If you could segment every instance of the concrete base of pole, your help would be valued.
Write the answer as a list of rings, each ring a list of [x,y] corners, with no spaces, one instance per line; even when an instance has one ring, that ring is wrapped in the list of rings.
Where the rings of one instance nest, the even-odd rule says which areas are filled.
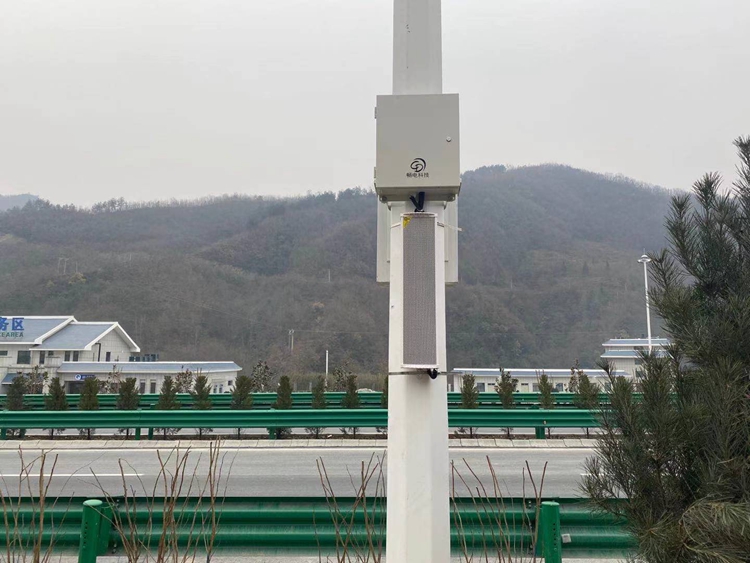
[[[389,379],[389,419],[387,496],[388,500],[387,541],[387,560],[392,563],[450,563],[450,551],[449,463],[447,425],[447,383],[445,374],[432,381],[427,374],[390,374]]]

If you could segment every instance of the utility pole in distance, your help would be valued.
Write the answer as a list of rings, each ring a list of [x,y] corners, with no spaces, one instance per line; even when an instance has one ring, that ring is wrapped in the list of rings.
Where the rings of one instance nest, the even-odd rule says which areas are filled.
[[[460,189],[458,94],[442,94],[441,0],[394,0],[393,96],[378,96],[376,112],[377,126],[375,186],[378,197],[378,282],[389,284],[389,389],[386,558],[389,563],[450,563],[450,533],[445,284],[457,282],[457,214],[455,201]]]
[[[645,252],[638,261],[638,262],[643,264],[644,270],[644,276],[645,296],[648,338],[648,348],[650,354],[652,351],[652,338],[650,314],[650,302],[648,286],[648,265],[651,261],[650,257]]]

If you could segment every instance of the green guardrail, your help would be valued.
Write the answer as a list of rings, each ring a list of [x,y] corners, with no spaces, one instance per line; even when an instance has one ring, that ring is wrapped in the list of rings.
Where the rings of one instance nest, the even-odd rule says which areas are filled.
[[[539,393],[514,393],[514,403],[516,407],[529,408],[539,408]],[[276,393],[253,393],[253,409],[259,410],[270,409],[276,401]],[[479,408],[498,408],[502,406],[502,401],[496,392],[481,392],[478,398]],[[381,392],[362,392],[358,394],[363,408],[379,408],[381,404]],[[294,392],[293,397],[293,408],[306,409],[312,406],[312,392]],[[45,406],[45,395],[31,394],[24,397],[24,407],[33,410],[43,410]],[[556,408],[574,408],[574,393],[552,393]],[[232,398],[229,393],[211,395],[213,409],[229,409]],[[112,410],[116,409],[117,394],[98,394],[100,410]],[[159,394],[145,394],[140,396],[140,408],[155,408],[159,398]],[[339,406],[344,396],[344,392],[328,392],[326,395],[327,405],[331,407]],[[448,408],[459,408],[461,403],[460,393],[448,392]],[[192,407],[193,397],[189,394],[178,394],[177,399],[185,409]],[[67,398],[70,408],[77,408],[81,395],[69,394]],[[607,404],[609,397],[605,394],[600,394],[600,403]],[[4,407],[7,395],[0,395],[0,407]]]
[[[250,554],[276,552],[317,555],[319,549],[330,551],[336,548],[338,533],[326,498],[236,498],[216,499],[218,525],[214,544],[217,551],[232,550]],[[79,563],[94,563],[96,555],[123,553],[120,534],[112,522],[122,521],[128,533],[132,530],[143,544],[155,548],[164,529],[164,499],[105,499],[60,498],[45,500],[43,543],[54,542],[54,553],[70,552],[79,548]],[[560,557],[621,557],[631,551],[635,544],[623,521],[591,509],[583,499],[554,498],[542,500],[539,513],[537,553],[545,555],[550,563],[560,561]],[[483,545],[492,545],[492,536],[501,528],[518,552],[528,552],[533,544],[533,529],[538,521],[536,504],[523,499],[482,499],[459,498],[451,507],[451,544],[455,552],[465,546],[471,551],[481,550]],[[368,499],[367,512],[351,498],[336,498],[337,519],[352,523],[351,535],[361,546],[367,538],[365,515],[376,546],[380,541],[384,547],[386,508],[384,499]],[[179,498],[174,504],[175,537],[179,546],[196,545],[203,546],[209,535],[205,526],[211,515],[208,499],[199,500]],[[6,511],[25,524],[9,534],[0,534],[0,547],[5,548],[9,539],[27,545],[38,529],[39,505],[27,500],[18,504],[8,499]]]
[[[166,411],[146,410],[77,411],[0,411],[0,437],[5,438],[8,430],[87,428],[136,428],[136,436],[140,436],[140,429],[149,427],[149,438],[153,433],[153,428],[212,428],[217,429],[240,428],[267,428],[272,436],[276,428],[387,427],[388,411],[384,409],[230,410],[185,410]],[[597,414],[593,411],[577,409],[543,410],[503,409],[450,409],[447,414],[450,428],[482,427],[503,428],[537,428],[537,437],[544,438],[544,428],[590,428],[600,426]]]

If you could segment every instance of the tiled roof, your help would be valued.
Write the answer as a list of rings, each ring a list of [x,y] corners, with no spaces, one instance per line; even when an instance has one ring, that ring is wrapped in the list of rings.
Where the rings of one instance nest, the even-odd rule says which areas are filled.
[[[627,347],[643,346],[648,347],[648,338],[640,338],[638,339],[610,339],[602,345],[605,347],[618,346]],[[651,340],[652,346],[664,347],[670,344],[670,340],[667,338],[652,338]]]
[[[33,344],[37,340],[50,332],[63,326],[75,320],[73,316],[27,316],[9,315],[1,314],[0,317],[7,319],[8,330],[0,334],[0,344]],[[23,331],[23,337],[13,336],[2,336],[3,333],[14,332],[19,331],[12,331],[12,318],[22,319]]]
[[[107,322],[105,323],[72,323],[45,340],[38,348],[40,350],[85,350],[91,344],[116,326],[117,323]]]
[[[624,350],[610,349],[603,353],[600,357],[607,359],[611,358],[618,359],[632,358],[636,359],[641,358],[641,352],[636,350]],[[665,350],[658,348],[653,349],[653,354],[659,357],[664,357],[668,354]]]

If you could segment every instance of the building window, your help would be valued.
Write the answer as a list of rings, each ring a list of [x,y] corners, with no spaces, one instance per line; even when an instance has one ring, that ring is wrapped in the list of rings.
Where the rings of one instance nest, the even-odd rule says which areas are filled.
[[[153,379],[150,383],[150,392],[151,394],[155,394],[156,392],[156,381],[154,380]]]
[[[79,352],[77,351],[75,351],[73,352],[72,361],[75,362],[79,361]]]
[[[45,358],[46,354],[43,350],[41,353],[40,351],[39,361],[39,365],[44,365],[45,363]]]
[[[552,391],[556,393],[565,391],[564,390],[564,384],[562,383],[557,383],[556,385],[555,383],[554,391]]]
[[[111,352],[109,351],[107,351],[105,355],[105,360],[106,362],[110,362],[111,360]]]
[[[69,360],[70,362],[71,355],[70,351],[65,351],[64,356],[64,361],[68,362]]]
[[[533,386],[533,392],[540,392],[540,389],[539,384],[534,383]]]
[[[6,350],[0,350],[0,356],[8,356],[8,351]]]
[[[224,392],[224,388],[223,384],[220,384],[219,387],[219,393],[223,393]]]
[[[140,380],[139,387],[139,391],[141,395],[145,394],[146,390],[146,381],[144,380]]]
[[[485,383],[477,383],[476,385],[478,392],[485,392],[485,387],[486,387]]]
[[[228,387],[232,387],[233,385],[233,380],[229,380],[228,383]]]
[[[17,356],[17,364],[22,365],[27,365],[31,364],[31,351],[27,350],[19,350]]]

